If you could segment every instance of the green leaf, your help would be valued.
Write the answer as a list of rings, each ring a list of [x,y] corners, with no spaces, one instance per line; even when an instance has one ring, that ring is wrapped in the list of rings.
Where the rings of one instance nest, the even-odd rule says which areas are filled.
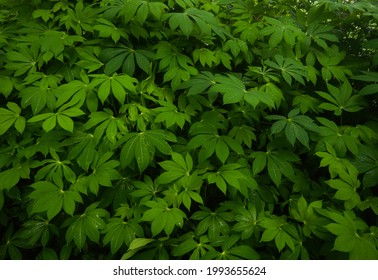
[[[0,173],[0,191],[3,190],[9,190],[15,186],[20,180],[21,178],[25,179],[29,179],[30,169],[30,167],[36,167],[40,165],[34,162],[30,162],[28,163],[24,163],[23,165],[14,167],[15,168],[10,168],[1,172]]]
[[[216,146],[215,151],[217,156],[222,163],[225,163],[229,155],[229,149],[225,142],[220,138],[217,143]]]
[[[63,129],[68,131],[72,133],[74,128],[74,121],[73,123],[72,119],[65,115],[59,114],[58,114],[56,118],[60,127],[64,128]]]
[[[265,168],[267,161],[267,157],[266,153],[260,152],[255,152],[253,155],[255,159],[254,158],[253,167],[253,173],[255,177],[258,173],[259,173]]]
[[[106,233],[104,239],[104,244],[110,244],[112,254],[115,254],[124,244],[130,248],[133,240],[137,237],[143,236],[143,229],[139,224],[132,220],[126,222],[119,218],[111,218],[106,225],[104,232]],[[144,245],[149,244],[145,243]],[[134,245],[135,247],[135,242]]]
[[[229,222],[234,218],[232,214],[227,212],[223,208],[219,208],[214,212],[204,206],[200,206],[201,210],[196,212],[192,215],[191,219],[197,220],[201,220],[196,228],[196,232],[199,236],[207,231],[210,240],[215,240],[219,239],[220,235],[227,235],[230,230]]]
[[[349,256],[351,260],[376,260],[378,257],[378,253],[377,248],[372,239],[364,237],[365,238],[360,238],[356,240],[355,246],[352,251],[351,251]]]
[[[240,102],[243,98],[246,91],[245,87],[242,81],[232,75],[228,75],[228,77],[222,76],[215,76],[214,80],[215,80],[216,84],[212,87],[212,90],[217,91],[223,93],[223,104],[230,104]]]
[[[111,37],[114,42],[116,43],[119,41],[120,37],[126,38],[127,40],[128,36],[122,29],[118,28],[111,22],[103,18],[100,18],[96,21],[101,24],[93,26],[93,29],[99,31],[99,37],[108,38],[106,37]]]
[[[128,250],[132,250],[139,249],[149,244],[154,241],[155,241],[154,239],[142,238],[135,238],[130,244]]]
[[[150,161],[150,155],[149,153],[147,141],[146,141],[144,136],[140,136],[139,138],[138,136],[138,140],[135,145],[135,156],[140,173],[141,172],[145,170],[148,166]]]
[[[268,165],[268,172],[270,177],[276,186],[278,186],[281,184],[281,180],[282,174],[279,166],[275,160],[269,157],[267,167]]]
[[[258,253],[249,246],[245,245],[240,245],[242,246],[237,246],[230,248],[232,249],[227,250],[227,254],[234,256],[240,257],[247,260],[255,260],[260,259],[260,257]]]
[[[356,190],[359,186],[359,182],[348,175],[344,178],[348,181],[346,183],[345,181],[338,179],[328,180],[326,183],[331,187],[337,190],[334,197],[337,199],[346,201],[345,202],[345,208],[349,210],[353,208],[360,203],[361,203],[360,197],[356,191]]]
[[[69,190],[65,191],[53,184],[49,182],[45,181],[40,181],[32,184],[34,191],[28,196],[35,201],[33,205],[32,211],[35,213],[47,212],[47,216],[50,221],[55,216],[61,211],[62,207],[66,213],[72,215],[74,211],[76,202],[82,202],[81,196],[77,192]]]
[[[87,236],[92,242],[99,243],[100,234],[100,230],[103,230],[105,227],[105,223],[104,219],[108,217],[108,213],[106,210],[97,208],[98,204],[99,203],[95,203],[88,206],[82,215],[77,215],[72,218],[67,220],[66,223],[69,226],[66,232],[66,238],[67,242],[74,241],[75,244],[81,251],[86,243]]]
[[[275,229],[269,229],[265,230],[262,236],[260,241],[263,242],[268,242],[274,239],[275,239],[275,238],[279,232],[279,230]]]
[[[156,129],[138,133],[133,133],[128,135],[126,142],[122,148],[121,153],[121,165],[124,167],[130,165],[134,158],[136,159],[139,171],[142,172],[147,168],[153,155],[155,151],[152,147],[156,147],[160,151],[165,154],[169,154],[171,150],[167,141],[176,142],[176,137],[172,133],[165,131]]]
[[[186,218],[186,214],[178,208],[172,207],[174,208],[169,208],[167,204],[163,199],[157,198],[156,201],[152,201],[144,203],[151,208],[145,212],[142,217],[142,221],[148,221],[152,222],[151,224],[151,228],[153,236],[158,235],[163,230],[168,236],[172,233],[175,226],[181,227],[183,226],[184,218]]]
[[[57,117],[58,116],[54,115],[48,118],[43,122],[42,127],[46,132],[48,132],[54,129],[56,125],[56,121]]]
[[[21,134],[22,134],[25,128],[25,118],[21,116],[20,117],[21,109],[17,104],[12,102],[8,102],[7,105],[9,109],[0,108],[0,135],[2,135],[14,124],[15,127],[17,131]]]
[[[187,13],[173,13],[169,15],[169,25],[171,29],[171,30],[175,31],[177,27],[180,27],[180,29],[185,36],[187,37],[192,33],[193,29],[193,23],[190,19]]]
[[[154,55],[151,51],[140,49],[133,49],[126,45],[118,43],[116,47],[108,48],[103,49],[100,57],[105,63],[105,68],[104,70],[107,75],[112,75],[120,69],[122,70],[122,72],[130,76],[133,76],[135,71],[136,65],[145,72],[148,73],[149,71],[149,66],[150,62]]]
[[[7,99],[11,93],[13,89],[13,83],[10,77],[0,77],[0,84],[3,86],[0,89],[0,93],[2,93]]]
[[[175,256],[182,256],[195,249],[198,245],[198,243],[192,239],[188,239],[186,240],[180,244],[174,249],[173,254]]]

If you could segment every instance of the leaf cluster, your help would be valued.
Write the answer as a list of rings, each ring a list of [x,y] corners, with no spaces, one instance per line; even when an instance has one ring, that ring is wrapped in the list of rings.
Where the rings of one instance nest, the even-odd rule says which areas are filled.
[[[360,1],[178,0],[122,0],[32,1],[0,1],[0,259],[378,259],[378,147],[377,83],[378,79],[378,2],[365,0]]]

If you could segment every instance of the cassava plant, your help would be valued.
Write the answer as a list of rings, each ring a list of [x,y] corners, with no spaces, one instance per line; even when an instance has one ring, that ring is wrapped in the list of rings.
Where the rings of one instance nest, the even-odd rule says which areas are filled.
[[[378,98],[378,1],[310,0],[85,0],[8,1],[0,0],[0,259],[378,259]]]

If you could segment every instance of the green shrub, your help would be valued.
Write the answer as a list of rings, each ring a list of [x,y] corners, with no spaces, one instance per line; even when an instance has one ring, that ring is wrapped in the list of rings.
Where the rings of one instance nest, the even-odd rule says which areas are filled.
[[[24,1],[0,1],[0,233],[0,259],[365,259],[378,259],[378,197],[378,117],[377,113],[378,71],[378,3],[374,1],[248,0],[172,0]]]

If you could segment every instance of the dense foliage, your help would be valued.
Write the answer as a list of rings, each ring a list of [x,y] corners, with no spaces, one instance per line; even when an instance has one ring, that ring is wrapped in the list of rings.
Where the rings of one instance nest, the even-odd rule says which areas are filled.
[[[378,3],[374,1],[298,0],[115,0],[79,1],[58,0],[8,1],[0,0],[0,259],[322,259],[378,259],[378,113],[377,97],[378,89]]]

